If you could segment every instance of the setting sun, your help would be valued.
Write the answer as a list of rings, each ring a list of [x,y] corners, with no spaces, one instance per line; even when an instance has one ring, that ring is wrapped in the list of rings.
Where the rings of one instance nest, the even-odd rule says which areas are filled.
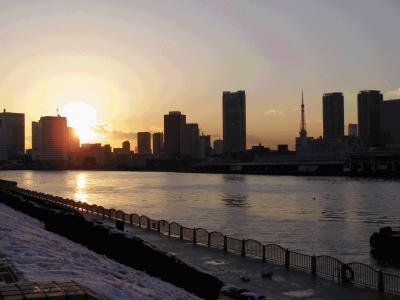
[[[97,114],[95,109],[87,103],[80,101],[75,101],[67,104],[61,111],[62,115],[66,116],[68,121],[68,126],[73,127],[83,143],[87,142],[91,140],[96,137],[96,134],[91,128],[96,125]]]

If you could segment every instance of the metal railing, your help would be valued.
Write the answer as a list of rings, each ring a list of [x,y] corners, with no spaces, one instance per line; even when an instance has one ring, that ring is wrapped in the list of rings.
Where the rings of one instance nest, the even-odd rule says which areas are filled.
[[[381,292],[396,294],[400,294],[400,276],[392,273],[383,272],[363,263],[355,262],[349,263],[345,263],[333,257],[325,255],[317,256],[304,254],[286,249],[279,245],[275,244],[263,244],[258,241],[252,239],[242,240],[227,236],[219,232],[215,231],[210,232],[203,228],[191,228],[185,227],[176,222],[171,222],[164,220],[154,220],[144,215],[140,216],[137,214],[127,214],[121,210],[109,209],[96,205],[90,205],[86,203],[51,195],[19,188],[12,192],[14,192],[26,197],[49,202],[75,210],[80,211],[110,219],[119,220],[137,227],[156,232],[174,238],[190,241],[195,245],[199,245],[223,250],[223,251],[241,255],[283,265],[288,269],[292,268],[297,269],[337,281],[375,289]]]

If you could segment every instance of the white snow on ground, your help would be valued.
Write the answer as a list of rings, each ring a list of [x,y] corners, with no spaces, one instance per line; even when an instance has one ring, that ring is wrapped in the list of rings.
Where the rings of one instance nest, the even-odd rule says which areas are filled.
[[[152,277],[145,273],[120,264],[96,253],[59,235],[46,231],[42,223],[5,205],[0,203],[0,251],[8,257],[19,271],[23,273],[24,279],[33,281],[44,280],[70,279],[82,284],[101,294],[113,299],[188,299],[200,299],[182,289],[176,287],[157,278]]]

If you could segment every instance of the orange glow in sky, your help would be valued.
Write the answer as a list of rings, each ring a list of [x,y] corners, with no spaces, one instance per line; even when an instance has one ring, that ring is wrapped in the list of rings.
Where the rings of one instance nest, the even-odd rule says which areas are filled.
[[[65,105],[65,106],[61,111],[63,116],[67,116],[68,126],[73,127],[80,138],[82,144],[83,143],[92,141],[98,136],[91,128],[95,126],[97,121],[97,113],[95,109],[87,103],[80,101],[75,101]]]

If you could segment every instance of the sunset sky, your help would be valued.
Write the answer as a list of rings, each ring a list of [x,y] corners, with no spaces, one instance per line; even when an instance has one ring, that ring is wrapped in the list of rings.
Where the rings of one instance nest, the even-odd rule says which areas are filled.
[[[222,91],[227,90],[245,90],[247,98],[247,122],[248,146],[260,142],[270,147],[282,142],[292,145],[299,130],[300,117],[299,110],[302,88],[304,92],[309,135],[320,136],[322,131],[322,96],[323,92],[342,91],[345,97],[345,123],[357,122],[356,93],[362,89],[380,89],[386,98],[400,98],[400,1],[341,0],[233,1],[212,0],[208,1],[171,0],[155,1],[108,1],[0,0],[0,104],[9,111],[26,113],[27,147],[30,147],[31,121],[37,120],[43,115],[55,115],[58,107],[61,115],[75,114],[94,130],[86,139],[119,146],[124,139],[134,141],[136,131],[163,131],[163,114],[174,109],[186,113],[188,121],[198,123],[204,133],[222,137]]]

